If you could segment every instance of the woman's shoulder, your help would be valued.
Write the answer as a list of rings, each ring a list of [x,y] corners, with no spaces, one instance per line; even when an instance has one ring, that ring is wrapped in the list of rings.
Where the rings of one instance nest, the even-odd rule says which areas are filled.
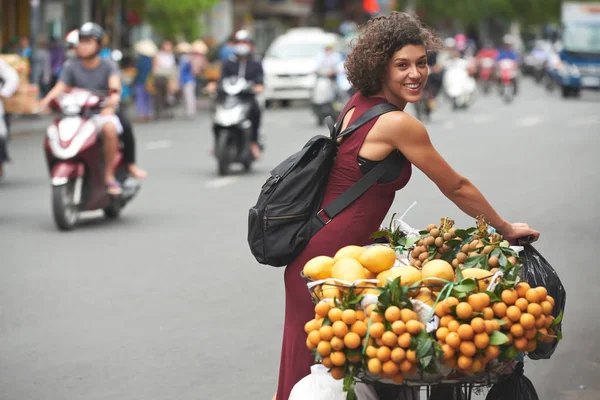
[[[395,143],[399,138],[403,138],[420,136],[427,133],[426,129],[422,122],[413,116],[401,110],[386,113],[380,117],[374,127],[374,129],[378,132],[378,136],[388,138]]]

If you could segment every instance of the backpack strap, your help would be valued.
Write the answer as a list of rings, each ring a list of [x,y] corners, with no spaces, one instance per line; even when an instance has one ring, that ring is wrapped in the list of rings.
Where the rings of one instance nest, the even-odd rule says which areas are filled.
[[[353,185],[346,190],[328,205],[317,213],[317,217],[326,225],[336,216],[357,199],[379,180],[382,176],[402,159],[403,155],[396,149]]]
[[[370,108],[361,115],[351,124],[345,129],[341,132],[339,132],[343,119],[340,120],[340,124],[337,128],[335,134],[336,132],[335,140],[348,136],[373,119],[378,117],[386,113],[399,110],[395,105],[385,102],[387,103],[382,103]]]

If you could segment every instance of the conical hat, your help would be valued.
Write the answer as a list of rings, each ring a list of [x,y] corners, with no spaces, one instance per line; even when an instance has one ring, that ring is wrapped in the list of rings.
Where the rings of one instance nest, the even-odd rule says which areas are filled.
[[[196,40],[191,45],[193,54],[194,53],[205,54],[208,52],[208,46],[201,40]]]
[[[158,49],[155,43],[150,39],[144,39],[137,42],[134,47],[136,52],[144,56],[151,57],[155,56],[158,52]]]

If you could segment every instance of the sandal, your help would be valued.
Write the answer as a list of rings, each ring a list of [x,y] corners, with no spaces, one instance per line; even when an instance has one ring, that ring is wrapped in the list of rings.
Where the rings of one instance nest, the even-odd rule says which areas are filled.
[[[114,196],[118,196],[122,194],[122,188],[120,183],[116,180],[112,180],[106,184],[107,188],[108,194]]]

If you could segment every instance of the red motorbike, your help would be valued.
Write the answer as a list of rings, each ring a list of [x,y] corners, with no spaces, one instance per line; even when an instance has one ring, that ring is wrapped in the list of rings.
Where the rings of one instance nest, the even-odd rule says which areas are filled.
[[[518,64],[514,60],[506,59],[502,59],[498,64],[498,73],[500,81],[500,93],[502,98],[506,103],[510,103],[514,98],[516,90],[516,79],[518,68]]]
[[[486,57],[481,59],[479,63],[479,72],[478,77],[482,87],[484,93],[489,93],[492,86],[494,75],[495,59]]]
[[[101,111],[104,97],[86,90],[74,89],[53,100],[50,104],[50,108],[59,115],[48,128],[44,143],[44,149],[52,185],[52,209],[55,222],[59,229],[64,231],[73,229],[77,223],[81,212],[102,209],[106,218],[113,219],[118,217],[122,209],[137,193],[140,187],[138,181],[131,177],[123,160],[122,148],[119,148],[115,162],[115,176],[124,189],[120,196],[112,196],[107,193],[104,176],[104,160],[101,133],[93,117]]]

